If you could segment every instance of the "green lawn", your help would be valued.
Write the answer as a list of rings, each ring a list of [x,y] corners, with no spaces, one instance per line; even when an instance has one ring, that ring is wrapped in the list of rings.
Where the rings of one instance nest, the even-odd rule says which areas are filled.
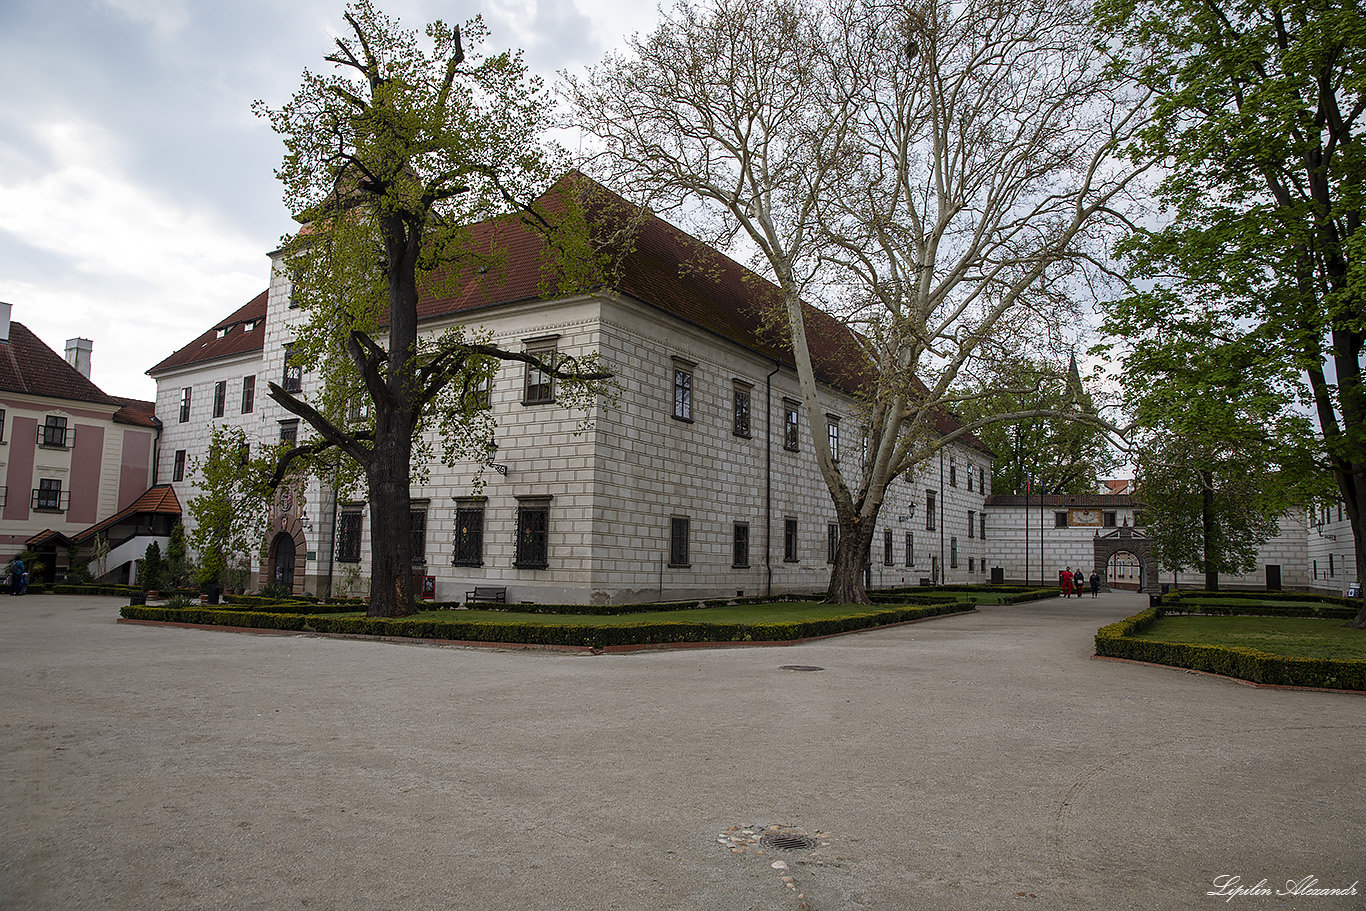
[[[1366,659],[1366,631],[1346,627],[1341,620],[1247,616],[1217,617],[1168,617],[1158,621],[1143,632],[1131,637],[1151,641],[1242,647],[1279,655],[1297,657],[1347,659]],[[1271,602],[1284,607],[1287,602]]]
[[[453,610],[423,611],[409,619],[464,622],[528,622],[542,625],[593,626],[618,626],[645,622],[654,623],[670,621],[727,624],[779,623],[815,619],[829,619],[893,609],[894,605],[831,605],[814,602],[775,602],[771,603],[613,615],[532,613],[490,610]],[[365,616],[359,613],[330,616]]]

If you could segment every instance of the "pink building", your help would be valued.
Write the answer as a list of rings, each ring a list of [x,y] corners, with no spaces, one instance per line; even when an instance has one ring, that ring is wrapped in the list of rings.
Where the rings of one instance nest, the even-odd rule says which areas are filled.
[[[0,516],[0,560],[7,562],[23,550],[33,550],[44,567],[43,581],[51,581],[67,568],[69,548],[79,547],[78,561],[88,556],[96,534],[103,533],[110,546],[106,575],[123,582],[152,539],[165,545],[170,526],[178,520],[180,509],[174,497],[148,496],[154,480],[156,444],[160,431],[153,403],[109,396],[89,379],[91,343],[85,339],[69,340],[66,359],[51,349],[22,324],[10,321],[11,304],[0,303]]]

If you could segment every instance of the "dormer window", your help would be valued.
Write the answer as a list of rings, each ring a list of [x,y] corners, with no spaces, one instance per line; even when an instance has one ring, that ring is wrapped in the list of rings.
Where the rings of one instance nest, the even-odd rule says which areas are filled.
[[[219,339],[225,338],[229,331],[230,327],[221,327],[216,330],[216,338]]]

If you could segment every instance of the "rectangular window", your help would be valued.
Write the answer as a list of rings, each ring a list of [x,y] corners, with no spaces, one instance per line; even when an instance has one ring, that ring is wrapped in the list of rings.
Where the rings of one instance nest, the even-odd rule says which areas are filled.
[[[784,448],[790,451],[799,451],[800,429],[798,403],[788,400],[784,400]]]
[[[241,399],[241,414],[253,413],[254,407],[255,375],[243,377]]]
[[[483,566],[482,551],[485,513],[483,501],[465,501],[457,503],[456,516],[456,529],[454,545],[454,565],[463,566]]]
[[[957,465],[951,462],[949,473],[949,480],[950,486],[956,487],[958,486],[957,477]]]
[[[192,387],[184,387],[182,391],[179,412],[179,423],[185,423],[189,421],[191,408],[192,394]]]
[[[839,424],[838,419],[828,418],[827,425],[827,431],[828,443],[833,461],[838,462],[840,458],[840,445]]]
[[[969,492],[973,491],[973,467],[969,464],[966,469],[966,488]]]
[[[737,568],[749,567],[749,525],[741,523],[736,523],[733,528],[733,566]]]
[[[979,529],[979,538],[982,540],[986,540],[987,536],[986,531],[986,514],[984,511],[979,517],[978,521]]]
[[[894,565],[893,531],[887,528],[884,532],[884,565],[889,566]]]
[[[58,479],[39,479],[39,488],[34,490],[32,508],[41,511],[63,511],[65,507],[64,499],[62,493],[62,482]]]
[[[975,558],[970,556],[969,561],[969,573],[975,573]]]
[[[784,519],[784,562],[798,562],[798,528],[797,519],[789,517]]]
[[[45,423],[39,429],[40,434],[39,442],[43,447],[60,448],[65,448],[69,446],[67,418],[48,414],[45,419]]]
[[[0,443],[4,442],[5,419],[6,415],[6,410],[0,407]]]
[[[670,525],[669,566],[682,567],[689,565],[689,542],[690,520],[686,517],[672,517]]]
[[[528,362],[525,366],[523,404],[537,404],[552,403],[554,399],[554,379],[552,374]],[[534,356],[549,366],[553,366],[556,353],[555,346],[540,346],[527,349],[527,354]]]
[[[174,454],[172,481],[184,481],[186,461],[186,450],[176,450]]]
[[[957,537],[950,537],[950,564],[951,568],[958,568],[958,541]]]
[[[215,382],[213,404],[213,417],[220,418],[224,416],[226,405],[226,393],[227,383],[226,380]]]
[[[464,394],[464,403],[468,410],[475,411],[490,410],[492,406],[493,374],[488,374],[469,381]]]
[[[356,509],[342,511],[339,517],[338,526],[336,552],[336,558],[338,562],[349,563],[356,563],[360,562],[361,541],[362,512]]]
[[[549,505],[547,501],[539,503],[524,503],[518,506],[517,515],[517,533],[515,566],[522,568],[548,568],[548,523]]]
[[[1328,578],[1334,578],[1335,574],[1335,555],[1329,554],[1329,559]]]
[[[1068,513],[1065,511],[1055,511],[1055,528],[1068,528]]]
[[[975,537],[975,525],[976,515],[974,510],[968,510],[967,520],[968,534],[969,540]]]
[[[737,384],[733,391],[733,435],[749,438],[751,434],[750,416],[751,412],[751,400],[749,388]]]
[[[290,393],[297,393],[301,391],[302,385],[302,366],[294,362],[293,355],[293,346],[286,345],[285,350],[282,383],[283,390]]]
[[[280,443],[292,446],[297,445],[299,424],[299,420],[290,420],[280,422]]]
[[[905,567],[911,567],[914,565],[914,543],[913,532],[905,532]]]
[[[691,369],[679,364],[675,364],[674,371],[674,395],[673,418],[685,421],[692,421],[692,385],[693,377]]]
[[[926,530],[934,531],[936,527],[936,493],[932,490],[926,490]]]
[[[832,564],[836,561],[839,539],[839,527],[837,523],[829,523],[827,527],[827,562]]]
[[[411,564],[416,565],[426,565],[426,540],[427,512],[425,508],[415,508],[410,511],[410,530]]]
[[[1112,528],[1117,526],[1117,512],[1113,511],[1107,511],[1103,513],[1103,521],[1104,527]]]

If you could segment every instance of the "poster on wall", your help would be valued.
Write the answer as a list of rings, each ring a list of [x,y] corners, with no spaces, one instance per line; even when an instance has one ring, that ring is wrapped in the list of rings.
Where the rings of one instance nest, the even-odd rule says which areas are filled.
[[[435,597],[435,577],[431,575],[424,575],[422,581],[420,599],[425,600],[434,601]]]

